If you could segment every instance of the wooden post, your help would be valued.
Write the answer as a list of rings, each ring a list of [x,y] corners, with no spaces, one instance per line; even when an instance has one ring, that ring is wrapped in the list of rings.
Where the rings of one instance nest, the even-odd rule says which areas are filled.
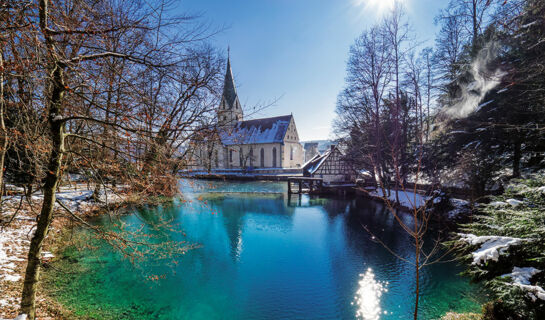
[[[292,193],[291,187],[291,183],[290,179],[287,180],[288,186],[288,195],[291,195]]]

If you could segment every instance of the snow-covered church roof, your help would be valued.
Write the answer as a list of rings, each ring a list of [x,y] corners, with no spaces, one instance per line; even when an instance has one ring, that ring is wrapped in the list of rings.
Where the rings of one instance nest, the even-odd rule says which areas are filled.
[[[221,140],[224,145],[238,145],[253,144],[276,143],[282,143],[286,134],[290,123],[293,117],[292,115],[285,115],[276,117],[257,119],[235,122],[237,123],[233,126],[226,127],[220,130],[220,136]]]

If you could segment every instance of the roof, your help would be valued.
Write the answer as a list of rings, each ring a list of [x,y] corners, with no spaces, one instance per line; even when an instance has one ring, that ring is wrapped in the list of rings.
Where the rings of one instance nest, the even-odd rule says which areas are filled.
[[[339,148],[335,145],[331,145],[329,149],[325,152],[322,154],[317,154],[303,165],[303,173],[312,175],[313,174],[328,160],[330,156],[336,152],[342,157],[343,155]],[[341,159],[341,161],[345,161],[343,160]]]
[[[285,115],[276,117],[257,119],[242,121],[237,122],[234,127],[224,128],[220,133],[221,140],[224,145],[237,145],[246,144],[269,143],[282,143],[286,134],[289,125],[293,117],[292,115]]]
[[[225,76],[224,83],[222,98],[225,102],[226,107],[230,109],[232,109],[235,105],[236,100],[237,102],[238,97],[236,91],[236,89],[230,63],[230,59],[228,57],[226,72]]]
[[[310,174],[314,174],[327,159],[333,153],[331,152],[337,148],[333,149],[331,148],[323,154],[322,155],[318,154],[308,161],[303,165],[303,172],[307,172]]]

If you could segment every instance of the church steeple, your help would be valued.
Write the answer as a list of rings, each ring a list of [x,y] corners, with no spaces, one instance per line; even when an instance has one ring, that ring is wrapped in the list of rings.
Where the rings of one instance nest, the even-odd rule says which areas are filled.
[[[219,122],[224,123],[231,123],[243,120],[243,112],[237,94],[231,67],[230,58],[230,51],[228,48],[228,54],[227,65],[222,96],[221,102],[218,111],[218,117]]]

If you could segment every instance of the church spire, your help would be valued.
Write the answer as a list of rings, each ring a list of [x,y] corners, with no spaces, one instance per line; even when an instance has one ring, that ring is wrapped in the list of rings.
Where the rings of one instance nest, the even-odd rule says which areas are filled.
[[[241,121],[243,117],[243,113],[241,107],[236,90],[236,88],[230,62],[230,49],[228,46],[228,54],[227,65],[222,96],[221,103],[218,112],[219,117],[220,115],[220,120],[225,120],[229,122],[236,121]]]
[[[226,72],[224,81],[223,96],[222,98],[225,100],[226,106],[229,109],[233,109],[238,99],[236,91],[236,88],[231,68],[230,57],[228,57],[227,64]]]

